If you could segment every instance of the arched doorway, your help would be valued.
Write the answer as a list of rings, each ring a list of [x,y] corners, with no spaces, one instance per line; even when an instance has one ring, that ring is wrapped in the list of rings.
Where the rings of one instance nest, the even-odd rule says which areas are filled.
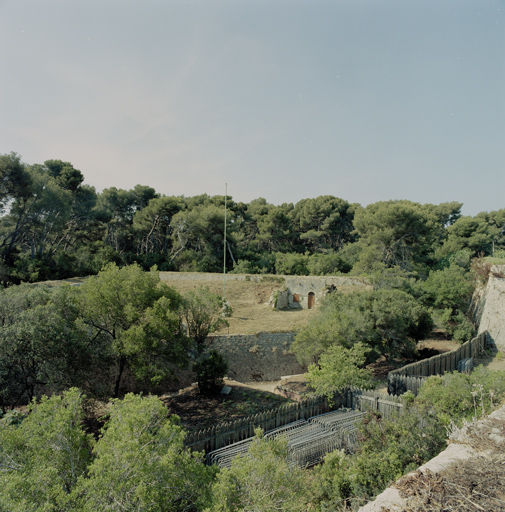
[[[308,309],[311,309],[315,304],[315,295],[313,292],[309,292],[308,297]]]

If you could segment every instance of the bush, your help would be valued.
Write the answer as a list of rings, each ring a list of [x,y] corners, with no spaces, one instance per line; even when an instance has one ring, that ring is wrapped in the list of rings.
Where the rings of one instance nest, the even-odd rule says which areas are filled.
[[[287,441],[284,437],[275,439],[265,439],[261,437],[261,431],[257,429],[255,438],[249,449],[248,453],[234,458],[230,468],[224,468],[218,474],[212,489],[212,506],[206,510],[210,512],[228,512],[251,511],[306,512],[307,508],[307,501],[308,487],[305,473],[297,467],[290,467],[287,462]]]
[[[320,510],[328,511],[347,510],[343,507],[361,505],[380,492],[388,485],[410,470],[414,469],[437,454],[445,446],[445,431],[434,415],[412,405],[407,413],[385,420],[376,412],[368,412],[358,430],[359,444],[355,455],[350,456],[338,451],[328,454],[325,458],[325,463],[314,469],[313,503],[320,505]]]
[[[505,396],[505,371],[492,371],[480,366],[470,374],[455,373],[447,373],[442,376],[431,376],[421,388],[417,398],[417,402],[433,409],[439,418],[447,426],[451,420],[460,425],[464,419],[469,420],[476,416],[489,413]]]
[[[351,270],[352,266],[342,259],[340,255],[336,253],[320,254],[316,253],[309,256],[307,266],[310,275],[318,275],[322,276],[327,275],[332,275],[342,273],[347,273]]]
[[[449,307],[448,309],[434,310],[433,315],[436,325],[446,331],[447,337],[461,342],[465,342],[472,339],[475,332],[474,326],[472,322],[464,313],[460,312],[455,315]]]
[[[228,363],[225,357],[214,349],[209,354],[202,357],[199,361],[194,364],[193,369],[197,376],[198,385],[199,389],[202,394],[212,394],[217,392],[223,385],[223,379],[228,370]]]
[[[308,264],[309,257],[303,254],[293,253],[281,253],[279,252],[275,254],[276,258],[275,266],[276,274],[289,275],[309,275]]]

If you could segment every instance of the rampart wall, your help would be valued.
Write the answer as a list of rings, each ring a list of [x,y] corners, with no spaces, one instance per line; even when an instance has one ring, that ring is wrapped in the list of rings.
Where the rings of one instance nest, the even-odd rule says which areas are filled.
[[[318,303],[332,288],[337,290],[342,287],[352,286],[361,287],[370,287],[367,281],[362,278],[349,277],[345,276],[281,276],[284,278],[286,287],[290,293],[299,295],[299,303],[304,308],[309,308],[309,293],[314,294],[315,303]]]
[[[219,282],[223,282],[223,273],[210,273],[188,272],[160,272],[160,277],[162,281],[196,281]],[[247,281],[254,282],[273,281],[284,282],[283,280],[285,276],[272,275],[256,274],[232,274],[228,273],[226,276],[226,281]]]
[[[505,278],[499,276],[505,276],[505,265],[495,265],[491,267],[491,272],[486,287],[479,290],[475,293],[472,303],[473,314],[476,322],[479,326],[478,332],[479,334],[485,331],[489,332],[489,341],[495,345],[498,350],[505,352]]]
[[[273,333],[261,332],[256,334],[247,335],[209,336],[210,347],[216,349],[228,358],[229,364],[228,377],[241,382],[266,381],[279,380],[281,376],[303,373],[304,369],[290,352],[290,349],[295,337],[295,333]]]
[[[302,308],[309,308],[309,294],[314,294],[315,303],[325,296],[329,289],[337,289],[348,286],[365,287],[369,288],[370,286],[366,280],[362,278],[342,276],[298,276],[276,275],[250,274],[226,274],[226,282],[236,281],[261,282],[272,282],[272,289],[286,289],[289,295],[286,299],[285,304],[278,306],[278,309],[293,307],[293,294],[296,294],[299,298],[298,306]],[[160,272],[160,279],[167,282],[174,281],[223,282],[223,273],[174,272]]]

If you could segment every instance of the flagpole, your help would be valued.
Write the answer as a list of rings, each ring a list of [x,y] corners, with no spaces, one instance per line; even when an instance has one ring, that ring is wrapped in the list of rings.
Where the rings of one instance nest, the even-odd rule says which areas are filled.
[[[226,303],[226,260],[227,242],[226,238],[227,230],[227,182],[225,185],[225,204],[224,227],[224,246],[223,269],[223,302]]]

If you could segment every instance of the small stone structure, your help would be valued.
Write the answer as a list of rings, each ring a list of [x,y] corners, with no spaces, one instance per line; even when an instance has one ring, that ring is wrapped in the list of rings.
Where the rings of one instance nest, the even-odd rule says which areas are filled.
[[[359,278],[343,276],[282,276],[285,281],[285,287],[281,290],[275,291],[272,295],[271,302],[276,309],[310,309],[329,293],[342,287],[354,286],[364,288],[372,288],[363,278]]]

